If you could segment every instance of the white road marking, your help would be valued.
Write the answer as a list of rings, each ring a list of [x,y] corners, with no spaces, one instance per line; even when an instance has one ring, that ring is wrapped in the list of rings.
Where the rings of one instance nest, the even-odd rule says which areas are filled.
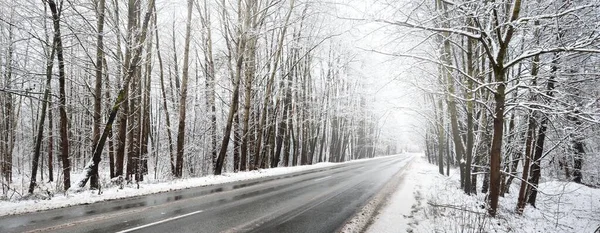
[[[325,177],[320,178],[313,180],[316,181],[314,182],[323,180],[333,177],[330,175]]]
[[[203,212],[203,210],[198,210],[200,211],[197,211],[182,215],[170,218],[169,218],[159,221],[144,225],[129,229],[117,232],[118,233],[125,233],[134,231],[138,230],[152,226],[167,222],[190,216],[196,214]]]

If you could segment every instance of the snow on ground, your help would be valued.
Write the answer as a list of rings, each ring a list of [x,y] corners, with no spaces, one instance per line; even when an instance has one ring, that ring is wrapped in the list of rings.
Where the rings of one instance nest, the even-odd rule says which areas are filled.
[[[31,198],[31,200],[22,200],[0,201],[0,216],[19,214],[59,208],[76,205],[93,203],[108,200],[118,199],[149,194],[217,184],[274,176],[309,170],[340,165],[342,163],[330,163],[326,162],[312,165],[266,169],[262,169],[254,171],[233,173],[225,173],[219,176],[210,175],[202,177],[161,181],[154,180],[141,182],[138,189],[136,184],[125,185],[124,189],[120,189],[116,186],[102,189],[100,194],[95,190],[88,190],[76,193],[53,193],[50,199]],[[345,162],[350,163],[365,161],[372,159],[364,159]],[[374,159],[379,159],[384,157],[371,158]]]
[[[596,229],[600,227],[600,190],[573,183],[557,181],[550,181],[540,184],[540,191],[537,201],[538,209],[527,206],[522,217],[514,212],[520,183],[516,181],[511,188],[511,192],[501,199],[498,218],[490,218],[482,207],[485,199],[485,194],[479,194],[475,196],[467,196],[460,189],[459,177],[456,170],[451,170],[451,176],[447,177],[439,174],[436,166],[429,164],[422,155],[414,161],[402,184],[390,198],[388,203],[382,208],[367,232],[378,233],[392,232],[396,233],[403,232],[413,233],[428,232],[499,232],[532,233],[536,232],[551,233],[594,233]]]
[[[376,233],[389,233],[410,232],[411,226],[415,224],[413,216],[414,211],[417,207],[422,205],[423,200],[422,189],[428,189],[431,185],[433,180],[431,176],[435,175],[436,170],[430,171],[427,162],[423,160],[421,156],[416,156],[412,163],[405,172],[402,182],[398,185],[396,191],[391,194],[383,208],[379,210],[378,214],[373,221],[367,232]]]

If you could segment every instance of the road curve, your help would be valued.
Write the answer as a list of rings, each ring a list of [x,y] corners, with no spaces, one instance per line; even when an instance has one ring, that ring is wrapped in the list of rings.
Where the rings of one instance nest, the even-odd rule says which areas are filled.
[[[276,232],[280,233],[293,232],[335,232],[397,173],[413,158],[407,154],[342,164],[334,166],[270,177],[187,189],[162,193],[51,210],[28,214],[0,217],[0,232],[158,232]]]

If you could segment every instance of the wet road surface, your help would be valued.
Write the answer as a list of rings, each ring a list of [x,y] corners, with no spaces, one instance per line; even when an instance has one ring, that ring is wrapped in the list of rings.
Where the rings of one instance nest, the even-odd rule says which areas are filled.
[[[20,215],[0,217],[0,232],[164,232],[276,232],[280,233],[293,232],[335,232],[376,193],[395,174],[402,170],[412,158],[410,155],[398,155],[371,160],[356,162],[277,176],[181,190],[64,208]]]

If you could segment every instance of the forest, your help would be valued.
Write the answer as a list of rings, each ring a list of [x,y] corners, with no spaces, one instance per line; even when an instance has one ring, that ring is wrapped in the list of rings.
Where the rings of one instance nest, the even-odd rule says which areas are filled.
[[[508,193],[513,182],[518,181],[519,185],[517,206],[511,206],[521,215],[527,203],[535,207],[539,184],[554,179],[569,181],[597,188],[600,184],[598,165],[598,145],[600,94],[599,90],[600,48],[599,21],[600,1],[521,1],[427,1],[425,6],[420,6],[427,14],[412,13],[403,21],[381,20],[387,24],[426,31],[436,50],[427,57],[416,58],[435,64],[437,72],[431,75],[426,98],[429,115],[425,136],[427,159],[438,165],[440,174],[448,173],[451,165],[459,167],[461,189],[468,194],[487,193],[486,202],[490,216],[496,216],[499,198]],[[397,56],[416,57],[412,54],[393,54]]]

